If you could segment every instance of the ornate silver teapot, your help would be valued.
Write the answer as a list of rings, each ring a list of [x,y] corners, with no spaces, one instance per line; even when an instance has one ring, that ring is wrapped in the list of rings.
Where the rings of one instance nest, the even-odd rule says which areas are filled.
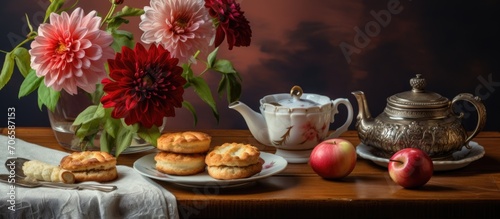
[[[356,91],[351,93],[356,97],[359,108],[359,112],[357,118],[356,127],[361,143],[371,146],[380,151],[381,156],[388,157],[399,150],[410,147],[419,148],[426,152],[434,160],[446,159],[454,152],[461,150],[463,146],[470,148],[468,144],[484,127],[486,119],[486,109],[479,97],[475,97],[471,94],[465,93],[458,94],[452,101],[438,94],[424,90],[426,83],[425,79],[418,73],[416,77],[411,79],[410,83],[412,90],[396,94],[387,98],[387,104],[383,112],[375,118],[371,117],[365,96],[362,91]],[[462,125],[461,121],[463,117],[463,113],[458,114],[453,111],[452,106],[458,101],[465,101],[469,102],[476,108],[478,116],[477,124],[473,132],[469,135]]]

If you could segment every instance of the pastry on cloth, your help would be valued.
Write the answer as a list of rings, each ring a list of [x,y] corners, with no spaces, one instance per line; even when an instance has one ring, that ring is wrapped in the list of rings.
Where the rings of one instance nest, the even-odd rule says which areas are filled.
[[[73,173],[67,170],[61,169],[60,167],[42,162],[37,160],[31,160],[24,163],[22,167],[23,172],[27,179],[52,182],[59,182],[71,184],[75,182],[75,177]]]
[[[211,136],[205,133],[201,132],[187,131],[188,132],[183,132],[165,133],[160,136],[157,141],[157,148],[162,151],[180,153],[205,153],[209,150],[211,141]]]
[[[60,165],[61,168],[71,171],[75,176],[75,180],[78,182],[87,181],[91,181],[104,182],[113,180],[118,177],[116,166],[116,158],[106,152],[100,151],[85,151],[81,152],[75,152],[62,158]]]
[[[183,176],[188,175],[193,175],[205,171],[205,155],[207,154],[201,153],[183,154],[179,153],[167,152],[158,152],[154,158],[156,162],[156,169],[160,172],[173,175],[179,175]]]
[[[260,151],[254,146],[248,144],[232,143],[226,143],[216,147],[208,153],[205,159],[205,163],[207,164],[207,171],[210,176],[216,179],[236,179],[249,177],[258,173],[262,170],[262,166],[264,162],[260,157]]]

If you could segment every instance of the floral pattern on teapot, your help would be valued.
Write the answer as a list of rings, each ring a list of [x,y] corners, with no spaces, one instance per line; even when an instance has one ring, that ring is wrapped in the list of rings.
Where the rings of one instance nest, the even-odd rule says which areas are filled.
[[[299,145],[300,145],[304,144],[309,141],[314,141],[315,143],[319,143],[327,137],[324,135],[325,131],[328,131],[328,123],[323,123],[321,127],[319,129],[315,126],[313,122],[309,121],[301,126],[301,130],[302,136],[305,140],[299,143]],[[290,135],[291,132],[294,126],[289,126],[279,140],[274,140],[273,143],[275,146],[279,146],[285,144]]]

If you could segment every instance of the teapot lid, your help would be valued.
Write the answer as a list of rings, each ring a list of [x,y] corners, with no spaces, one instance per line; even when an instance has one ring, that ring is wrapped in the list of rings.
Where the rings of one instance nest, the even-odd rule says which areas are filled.
[[[276,103],[273,103],[276,105],[291,108],[306,108],[315,106],[319,106],[320,104],[311,100],[307,99],[302,99],[301,97],[303,93],[302,87],[298,86],[293,86],[290,91],[291,98],[284,99],[280,100]]]
[[[424,90],[426,85],[426,81],[421,74],[417,74],[416,77],[410,80],[410,85],[412,86],[412,90],[396,94],[392,96],[387,99],[387,103],[389,107],[397,109],[428,109],[449,108],[449,100],[446,98],[436,93]]]

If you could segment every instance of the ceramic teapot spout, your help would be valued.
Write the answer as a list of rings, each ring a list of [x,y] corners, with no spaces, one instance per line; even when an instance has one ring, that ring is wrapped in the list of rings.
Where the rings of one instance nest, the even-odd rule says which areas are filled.
[[[251,133],[257,141],[265,145],[272,145],[269,136],[267,124],[263,115],[254,111],[249,107],[245,104],[239,101],[236,101],[230,104],[229,103],[229,108],[238,111],[243,117]]]
[[[374,121],[369,110],[365,95],[362,91],[355,91],[351,93],[356,97],[359,109],[358,110],[357,120],[358,120],[356,125],[358,129],[366,130],[369,126],[373,125]]]

